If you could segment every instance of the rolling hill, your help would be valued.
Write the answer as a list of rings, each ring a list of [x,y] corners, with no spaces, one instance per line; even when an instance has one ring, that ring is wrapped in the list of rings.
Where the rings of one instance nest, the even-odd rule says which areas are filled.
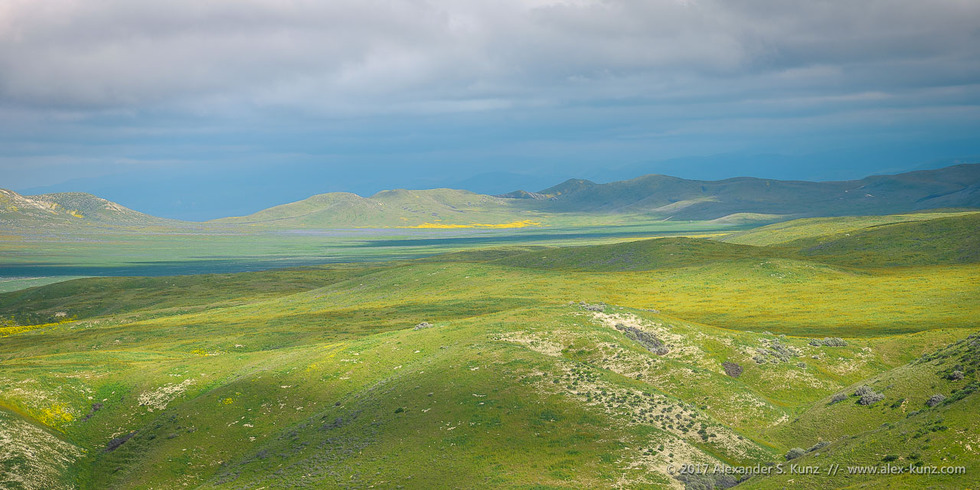
[[[40,228],[98,224],[108,225],[150,226],[179,223],[177,221],[154,217],[129,209],[118,204],[86,193],[60,193],[31,196],[24,196],[10,190],[0,189],[0,224],[10,227],[35,227]]]
[[[465,191],[449,189],[383,191],[366,198],[348,193],[321,194],[301,201],[271,208],[248,216],[222,219],[214,222],[292,228],[395,227],[418,227],[445,228],[518,223],[551,224],[563,216],[573,220],[634,216],[638,219],[719,220],[759,223],[813,216],[870,215],[901,213],[934,208],[980,208],[980,163],[887,176],[875,176],[856,181],[834,182],[783,181],[754,178],[738,178],[719,181],[698,181],[660,175],[649,175],[626,181],[601,184],[579,179],[573,179],[538,192],[517,191],[497,196],[487,196]]]
[[[511,206],[508,200],[461,190],[448,189],[410,190],[399,189],[380,192],[367,198],[348,193],[331,193],[317,195],[301,201],[273,207],[248,216],[215,220],[214,223],[271,226],[283,228],[343,228],[366,227],[411,227],[442,228],[488,226],[498,225],[520,227],[522,221],[537,217],[538,213],[524,211]]]
[[[759,224],[804,217],[896,214],[936,208],[980,208],[980,163],[886,176],[875,176],[856,181],[834,182],[783,181],[754,178],[739,178],[716,181],[698,181],[652,174],[626,181],[600,184],[576,178],[538,192],[517,191],[496,197],[455,189],[387,190],[365,198],[351,193],[320,194],[297,202],[272,207],[247,216],[224,218],[207,222],[201,226],[241,225],[265,229],[408,228],[446,229],[469,228],[513,228],[575,224],[621,224],[639,220],[714,220],[719,223]],[[0,222],[20,226],[45,226],[90,223],[139,226],[175,225],[181,222],[152,217],[84,193],[71,193],[24,196],[7,190],[0,191]]]

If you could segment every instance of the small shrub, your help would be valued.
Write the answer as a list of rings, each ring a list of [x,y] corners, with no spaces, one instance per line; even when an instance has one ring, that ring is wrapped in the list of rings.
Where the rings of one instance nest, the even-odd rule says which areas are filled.
[[[959,370],[956,370],[952,372],[946,377],[950,380],[960,380],[964,379],[964,372]]]
[[[723,365],[724,370],[727,375],[734,378],[738,378],[743,372],[743,368],[739,365],[733,362],[725,361]]]
[[[867,394],[874,393],[874,390],[870,387],[866,385],[864,385],[859,387],[855,390],[854,395],[859,396],[863,396]]]
[[[826,337],[821,342],[822,345],[830,347],[845,347],[849,344],[841,338],[833,337]]]
[[[807,452],[812,452],[817,451],[831,444],[827,441],[819,441],[807,450]]]
[[[869,406],[883,400],[886,397],[881,393],[872,391],[872,392],[862,395],[858,402],[858,403],[862,405]]]
[[[803,456],[806,452],[804,449],[796,447],[798,448],[793,448],[788,452],[786,453],[785,458],[787,461],[795,459]]]
[[[947,398],[941,394],[934,394],[926,401],[926,405],[930,407],[934,407],[938,405],[943,402]]]
[[[847,399],[848,397],[849,396],[844,393],[839,393],[834,395],[831,399],[830,405],[831,404],[833,404],[838,403]]]
[[[883,459],[884,462],[890,462],[895,461],[899,459],[899,455],[889,454],[891,455],[886,455]]]

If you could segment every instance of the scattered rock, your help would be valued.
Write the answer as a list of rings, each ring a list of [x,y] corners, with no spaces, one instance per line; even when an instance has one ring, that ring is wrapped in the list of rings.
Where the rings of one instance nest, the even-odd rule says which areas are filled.
[[[605,303],[601,302],[595,304],[591,304],[584,302],[580,302],[580,306],[584,309],[588,311],[599,312],[604,312],[607,306]]]
[[[136,435],[137,431],[134,431],[124,435],[114,438],[106,445],[105,452],[109,452],[113,451],[118,448],[129,440]]]
[[[821,340],[819,339],[811,339],[808,343],[809,345],[814,346],[840,347],[844,347],[848,345],[846,341],[841,338],[835,337],[827,337]]]
[[[658,355],[664,355],[669,353],[669,348],[653,334],[637,328],[618,323],[614,326],[619,331],[623,332],[626,337],[640,344],[646,348],[651,352]]]
[[[724,370],[727,375],[733,378],[737,378],[743,373],[743,368],[739,365],[733,362],[729,361],[724,361],[723,366]]]
[[[778,339],[759,339],[764,347],[756,349],[756,356],[752,357],[758,364],[788,362],[791,358],[800,356],[800,350],[792,346],[785,344]]]
[[[97,402],[92,404],[90,412],[84,416],[81,420],[83,422],[88,420],[98,411],[104,407],[103,403]]]
[[[413,330],[419,330],[426,329],[430,328],[434,326],[428,322],[421,322],[414,327]]]

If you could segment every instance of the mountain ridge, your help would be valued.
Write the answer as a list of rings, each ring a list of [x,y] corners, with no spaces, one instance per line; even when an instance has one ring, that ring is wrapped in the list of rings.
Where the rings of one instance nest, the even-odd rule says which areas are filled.
[[[921,170],[899,174],[870,176],[860,180],[819,182],[765,179],[753,177],[738,177],[715,181],[690,180],[656,174],[652,174],[629,180],[600,184],[580,179],[572,179],[535,193],[519,190],[499,196],[522,201],[524,208],[547,212],[582,212],[645,213],[671,211],[666,206],[685,204],[670,216],[676,219],[716,219],[732,213],[761,213],[790,215],[794,217],[831,216],[854,214],[884,214],[945,207],[980,207],[980,164],[962,164],[935,170]]]
[[[633,215],[666,220],[713,220],[735,215],[768,216],[767,221],[822,216],[893,214],[940,208],[980,208],[980,164],[963,164],[932,170],[923,170],[891,175],[873,175],[860,180],[819,182],[740,177],[714,181],[690,180],[656,173],[604,184],[584,179],[571,179],[537,192],[522,190],[492,196],[459,189],[384,190],[367,197],[347,192],[317,194],[299,201],[281,204],[244,216],[227,217],[203,222],[207,224],[302,228],[397,227],[440,227],[505,226],[511,223],[543,223],[551,215]],[[86,193],[63,193],[26,196],[5,189],[0,192],[0,223],[68,224],[91,223],[119,225],[176,224],[187,222],[154,217]]]

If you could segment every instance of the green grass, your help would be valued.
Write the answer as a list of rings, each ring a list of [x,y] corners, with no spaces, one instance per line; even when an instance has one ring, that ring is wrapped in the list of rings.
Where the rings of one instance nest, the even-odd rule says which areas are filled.
[[[966,465],[971,471],[964,477],[818,478],[789,482],[790,477],[753,478],[746,488],[853,485],[958,488],[977,483],[978,457],[966,447],[976,430],[977,395],[967,389],[977,378],[974,332],[980,329],[980,264],[947,259],[931,265],[886,266],[856,247],[843,247],[832,258],[808,256],[792,246],[758,247],[684,237],[544,250],[521,242],[502,248],[476,247],[426,259],[332,265],[250,273],[144,278],[88,278],[0,294],[0,315],[8,319],[0,346],[0,441],[34,434],[33,443],[0,448],[0,466],[23,474],[29,451],[43,451],[46,457],[31,464],[32,479],[87,488],[204,487],[441,487],[583,488],[663,486],[673,481],[666,468],[686,463],[750,465],[779,461],[790,448],[827,440],[831,445],[801,462],[875,463],[894,452],[903,463]],[[830,397],[865,384],[885,394],[885,400],[868,408],[853,398],[829,406]],[[955,229],[959,222],[938,220],[914,232],[944,248],[962,239],[936,231]],[[640,329],[664,343],[667,353],[655,353],[623,334],[623,325]],[[812,345],[812,339],[845,337],[847,346]],[[951,402],[924,410],[924,401],[938,392]],[[725,361],[743,368],[738,378],[725,374]],[[601,313],[585,307],[601,301],[607,304]],[[952,370],[963,370],[964,379],[947,380]],[[111,441],[132,435],[109,452]],[[843,265],[841,256],[863,258]]]
[[[902,266],[959,263],[977,263],[980,259],[980,213],[927,220],[874,226],[848,233],[838,233],[828,236],[789,241],[784,246],[800,249],[802,256],[814,259],[852,265]]]
[[[907,214],[876,216],[858,216],[802,219],[773,224],[737,233],[722,239],[727,242],[748,245],[765,246],[783,244],[797,240],[823,236],[832,236],[885,224],[919,221],[926,221],[944,217],[971,215],[975,215],[977,211],[966,211],[964,212],[926,212]]]

